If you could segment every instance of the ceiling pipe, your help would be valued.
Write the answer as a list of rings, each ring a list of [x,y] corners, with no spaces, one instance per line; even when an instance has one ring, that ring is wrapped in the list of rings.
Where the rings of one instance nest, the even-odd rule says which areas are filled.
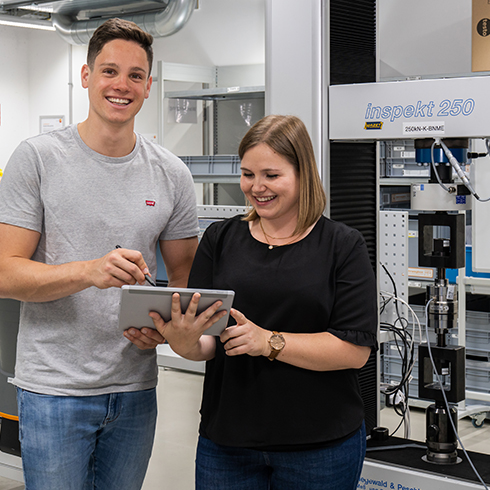
[[[51,31],[55,30],[51,22],[42,20],[24,18],[15,16],[8,15],[4,15],[0,13],[0,25],[6,25],[16,27],[21,27],[38,29]]]
[[[140,13],[123,15],[119,16],[115,15],[110,16],[132,21],[155,38],[169,36],[179,31],[188,21],[195,7],[196,0],[170,0],[165,9],[155,12]],[[74,20],[69,16],[53,13],[52,20],[54,26],[58,34],[67,42],[74,45],[80,45],[87,44],[95,30],[110,17],[85,20]],[[117,8],[117,1],[115,1],[113,6]]]

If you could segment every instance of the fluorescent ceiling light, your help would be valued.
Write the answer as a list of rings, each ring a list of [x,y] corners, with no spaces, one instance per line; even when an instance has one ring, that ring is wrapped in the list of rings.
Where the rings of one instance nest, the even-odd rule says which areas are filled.
[[[48,21],[34,20],[36,19],[29,20],[25,20],[21,18],[12,16],[4,15],[0,15],[0,25],[3,25],[17,27],[37,29],[52,31],[55,31],[55,27]]]
[[[22,10],[29,10],[37,12],[41,12],[52,13],[53,11],[53,7],[51,6],[45,6],[41,4],[37,4],[35,5],[25,5],[21,6]]]

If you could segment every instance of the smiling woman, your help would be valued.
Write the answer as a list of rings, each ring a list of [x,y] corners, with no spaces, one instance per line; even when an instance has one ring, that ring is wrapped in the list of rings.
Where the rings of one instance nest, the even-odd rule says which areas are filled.
[[[260,231],[268,243],[268,238],[279,244],[295,235],[299,239],[301,234],[295,233],[298,214],[299,186],[299,176],[297,170],[287,159],[273,151],[267,144],[261,143],[247,151],[242,159],[240,186],[247,199],[252,203],[255,210],[259,217]],[[266,234],[264,227],[268,229],[270,234]],[[254,229],[252,233],[254,234],[259,231]]]
[[[292,234],[302,237],[324,211],[326,204],[326,196],[316,166],[314,152],[311,140],[304,124],[295,116],[279,116],[271,115],[260,120],[254,127],[254,131],[249,131],[242,140],[239,147],[239,155],[242,161],[242,190],[253,206],[246,219],[251,222],[253,229],[255,221],[255,234],[263,233],[265,239],[266,232],[257,230],[257,223],[262,224],[262,220],[270,219],[272,214],[261,214],[262,207],[254,206],[254,200],[259,203],[264,201],[263,195],[258,201],[259,193],[255,193],[255,199],[251,192],[250,183],[253,176],[258,183],[255,175],[246,171],[245,162],[255,162],[268,177],[268,183],[277,178],[280,182],[285,183],[284,177],[289,176],[290,181],[289,185],[298,186],[296,208],[297,213],[295,218],[296,224]],[[286,236],[280,228],[288,219],[270,221],[268,229],[269,233],[282,237]],[[283,172],[279,174],[270,167],[274,161]],[[272,183],[271,189],[275,188]],[[291,197],[291,193],[286,193]]]
[[[252,207],[248,214],[210,224],[202,237],[189,278],[189,287],[235,290],[235,299],[231,315],[234,320],[218,338],[201,335],[200,317],[191,312],[175,315],[166,323],[157,315],[152,317],[158,331],[178,354],[190,360],[207,360],[201,412],[200,435],[196,459],[196,490],[246,490],[253,488],[320,490],[354,490],[357,486],[365,451],[365,434],[363,404],[358,383],[358,371],[376,348],[377,310],[375,279],[363,237],[358,231],[323,217],[326,198],[318,173],[310,138],[303,123],[297,117],[273,115],[262,119],[248,131],[239,147],[241,162],[241,187]]]
[[[375,281],[365,242],[359,232],[323,216],[326,198],[318,173],[310,138],[303,123],[296,116],[266,116],[250,129],[240,144],[241,174],[240,186],[253,208],[248,214],[212,224],[204,233],[190,274],[189,285],[193,287],[220,288],[226,287],[235,291],[234,309],[230,312],[236,323],[229,326],[214,343],[200,341],[202,358],[207,359],[196,464],[196,490],[243,490],[253,488],[324,490],[354,490],[357,486],[365,450],[365,435],[363,407],[356,372],[364,365],[376,343],[377,311]],[[172,337],[166,336],[172,348]]]

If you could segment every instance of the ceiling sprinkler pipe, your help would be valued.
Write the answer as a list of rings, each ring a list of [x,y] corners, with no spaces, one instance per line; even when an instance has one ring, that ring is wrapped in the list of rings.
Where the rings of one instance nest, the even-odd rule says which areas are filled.
[[[177,32],[188,22],[195,7],[196,0],[170,0],[165,9],[155,12],[151,12],[118,16],[120,18],[134,22],[147,32],[156,38],[169,36]],[[65,41],[71,44],[78,45],[88,44],[91,37],[96,29],[108,19],[106,18],[100,18],[80,21],[74,20],[69,16],[58,14],[53,14],[52,19],[57,32]],[[114,7],[118,6],[116,1]]]

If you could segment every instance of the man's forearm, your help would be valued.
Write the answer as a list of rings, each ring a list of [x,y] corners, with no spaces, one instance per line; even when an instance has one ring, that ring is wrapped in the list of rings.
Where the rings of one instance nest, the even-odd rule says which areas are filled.
[[[0,269],[0,297],[29,302],[43,302],[56,300],[78,292],[92,285],[87,274],[88,262],[74,262],[58,265],[49,265],[23,258],[10,258],[7,265]]]

